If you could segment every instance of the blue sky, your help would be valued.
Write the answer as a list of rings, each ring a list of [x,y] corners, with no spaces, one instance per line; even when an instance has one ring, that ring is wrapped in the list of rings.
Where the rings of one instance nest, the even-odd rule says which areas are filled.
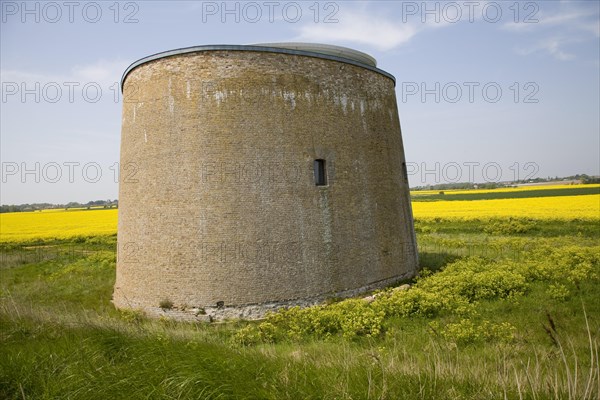
[[[551,1],[363,2],[351,1],[163,2],[159,1],[107,2],[41,2],[1,1],[0,59],[2,88],[0,127],[1,135],[2,188],[0,198],[1,204],[83,201],[117,198],[121,109],[119,83],[123,70],[138,58],[169,49],[208,44],[244,44],[292,41],[315,42],[351,47],[376,57],[380,68],[396,76],[398,104],[411,186],[458,181],[494,181],[530,177],[562,176],[579,173],[600,175],[600,56],[600,1]]]

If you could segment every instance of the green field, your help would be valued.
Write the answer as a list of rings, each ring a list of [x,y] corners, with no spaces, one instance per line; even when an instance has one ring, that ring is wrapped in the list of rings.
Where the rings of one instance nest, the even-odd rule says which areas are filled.
[[[485,200],[502,199],[525,198],[544,197],[567,196],[589,195],[594,194],[600,194],[600,186],[579,186],[568,188],[544,189],[536,189],[517,191],[489,191],[482,193],[466,191],[452,191],[447,194],[444,190],[434,194],[428,192],[424,194],[417,192],[412,192],[412,201],[449,201],[472,200]]]
[[[479,221],[442,218],[415,220],[422,270],[408,290],[383,289],[371,301],[331,299],[327,305],[301,310],[294,308],[255,322],[234,321],[216,324],[199,324],[147,319],[142,313],[116,311],[110,301],[115,272],[116,236],[103,236],[82,241],[56,240],[38,245],[0,244],[0,399],[529,399],[598,399],[600,395],[599,343],[600,335],[600,225],[597,220],[532,220],[525,218],[489,218]]]

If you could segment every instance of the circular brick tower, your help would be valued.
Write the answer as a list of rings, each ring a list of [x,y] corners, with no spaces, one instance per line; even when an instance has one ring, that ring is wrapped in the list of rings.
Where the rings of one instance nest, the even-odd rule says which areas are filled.
[[[361,52],[336,46],[295,43],[244,46],[222,45],[179,49],[149,56],[132,64],[122,76],[123,105],[119,200],[118,255],[114,302],[118,308],[141,309],[151,315],[165,315],[183,319],[257,318],[270,309],[290,305],[309,305],[331,297],[348,296],[388,285],[413,275],[417,268],[417,252],[393,76],[377,68],[373,58]]]

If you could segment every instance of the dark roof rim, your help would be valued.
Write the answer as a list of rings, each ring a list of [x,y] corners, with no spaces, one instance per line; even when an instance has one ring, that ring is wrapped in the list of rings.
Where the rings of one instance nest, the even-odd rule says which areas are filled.
[[[144,57],[134,62],[127,67],[122,76],[120,85],[122,92],[124,83],[129,73],[136,68],[151,61],[183,54],[206,51],[243,51],[266,52],[305,56],[341,62],[367,69],[385,76],[392,80],[395,86],[396,82],[395,77],[389,73],[383,70],[348,58],[311,51],[254,45],[202,45],[175,49],[157,53]]]

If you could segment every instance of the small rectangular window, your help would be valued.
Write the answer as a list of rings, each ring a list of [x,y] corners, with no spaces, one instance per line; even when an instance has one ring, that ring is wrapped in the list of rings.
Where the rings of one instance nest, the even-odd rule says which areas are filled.
[[[323,186],[327,185],[327,181],[325,164],[325,160],[321,159],[316,159],[314,162],[314,171],[315,185],[318,186]]]

